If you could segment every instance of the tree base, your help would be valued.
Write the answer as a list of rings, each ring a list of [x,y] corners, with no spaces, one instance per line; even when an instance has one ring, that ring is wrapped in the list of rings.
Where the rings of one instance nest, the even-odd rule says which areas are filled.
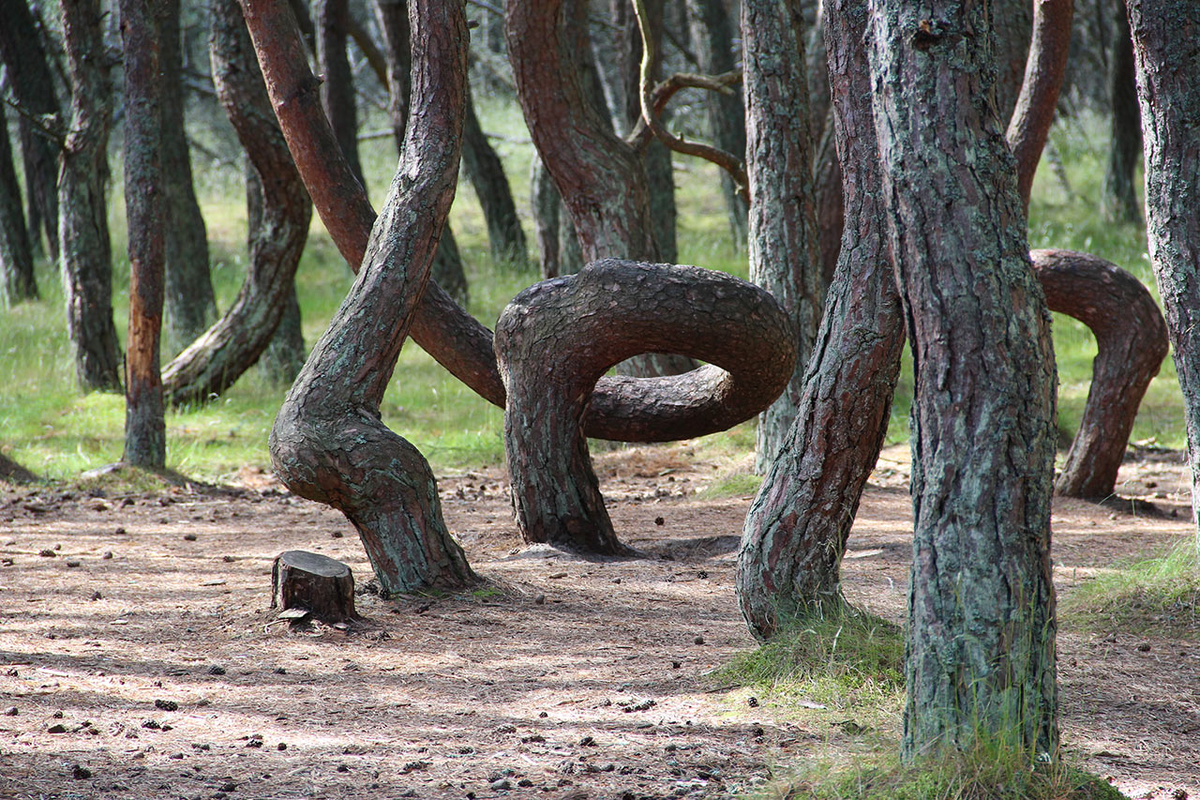
[[[280,608],[284,611],[295,608],[307,609],[315,618],[328,623],[339,623],[358,619],[354,604],[354,583],[351,570],[346,564],[326,556],[305,551],[294,550],[281,553],[274,561],[272,572],[272,608]]]

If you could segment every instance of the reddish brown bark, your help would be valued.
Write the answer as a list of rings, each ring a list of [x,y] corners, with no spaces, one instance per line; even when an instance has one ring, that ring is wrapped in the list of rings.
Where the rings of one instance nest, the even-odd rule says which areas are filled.
[[[162,468],[165,462],[165,427],[163,393],[159,365],[160,340],[164,294],[165,248],[165,225],[159,112],[163,91],[160,73],[161,44],[156,13],[149,0],[120,0],[120,26],[124,50],[125,140],[124,177],[129,236],[130,282],[126,369],[126,409],[124,462],[139,467]]]
[[[700,370],[722,384],[714,391],[726,405],[746,410],[766,408],[787,383],[795,356],[795,330],[784,311],[767,292],[723,273],[701,268],[605,260],[592,263],[575,275],[541,282],[519,294],[502,313],[496,328],[496,347],[508,392],[505,420],[505,443],[516,517],[524,539],[591,553],[620,554],[628,550],[616,539],[592,470],[580,422],[597,380],[617,362],[649,351],[679,352],[713,364]]]
[[[435,478],[419,451],[380,422],[379,406],[428,280],[438,240],[452,202],[458,173],[466,83],[467,32],[463,6],[454,0],[414,0],[410,17],[414,41],[412,101],[423,112],[410,118],[403,153],[389,195],[368,243],[357,280],[320,340],[280,409],[269,442],[275,470],[294,493],[339,508],[355,525],[383,590],[389,594],[431,587],[455,590],[476,580],[460,548],[444,526]],[[252,34],[262,42],[271,0],[242,0]]]
[[[1087,254],[1058,250],[1033,250],[1030,256],[1051,310],[1067,314],[1085,323],[1097,338],[1098,352],[1093,367],[1093,377],[1084,413],[1055,488],[1058,494],[1099,500],[1111,496],[1142,397],[1170,348],[1166,323],[1153,297],[1135,277],[1105,260]]]
[[[1007,138],[1018,164],[1018,189],[1027,213],[1033,180],[1052,122],[1065,72],[1070,43],[1073,0],[1034,0],[1033,33],[1023,83],[1008,129]]]

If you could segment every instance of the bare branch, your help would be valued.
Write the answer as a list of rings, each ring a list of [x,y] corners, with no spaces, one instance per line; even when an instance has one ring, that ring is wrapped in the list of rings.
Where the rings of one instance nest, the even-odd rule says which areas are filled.
[[[742,74],[740,70],[734,70],[714,76],[691,73],[676,73],[661,82],[652,90],[650,106],[656,116],[661,114],[676,93],[685,88],[698,88],[728,95],[734,94],[732,87],[741,82]],[[639,150],[644,148],[654,134],[643,118],[639,118],[633,129],[626,138],[627,143]]]

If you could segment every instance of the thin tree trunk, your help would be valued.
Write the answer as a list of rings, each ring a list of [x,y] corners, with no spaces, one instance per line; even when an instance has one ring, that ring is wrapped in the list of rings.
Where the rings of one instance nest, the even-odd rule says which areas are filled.
[[[904,751],[906,756],[969,749],[981,740],[1004,740],[1032,755],[1058,753],[1055,665],[1055,603],[1049,554],[1054,445],[1054,361],[1044,297],[1031,268],[1023,228],[1010,222],[1023,217],[1011,161],[991,102],[990,23],[987,5],[945,0],[920,8],[902,0],[874,0],[870,58],[876,94],[874,113],[884,176],[883,188],[897,278],[914,355],[913,478],[914,549],[907,638]]]
[[[501,161],[489,142],[475,114],[469,94],[464,124],[463,165],[480,201],[487,225],[492,258],[498,264],[511,264],[521,269],[528,263],[525,236],[518,217],[509,184]]]
[[[12,92],[24,111],[34,115],[52,115],[61,113],[48,61],[37,26],[25,0],[0,0],[0,58],[5,64]],[[28,214],[30,242],[35,253],[41,253],[41,235],[44,230],[51,259],[58,260],[58,202],[57,183],[59,164],[55,143],[23,116],[18,119],[18,129],[28,196],[29,209]]]
[[[32,249],[22,206],[21,193],[13,163],[7,125],[3,111],[4,105],[0,100],[0,279],[3,283],[3,293],[0,302],[8,306],[39,298],[34,272]]]
[[[312,206],[275,118],[236,0],[221,0],[210,7],[212,23],[210,49],[213,77],[218,97],[249,159],[255,178],[247,178],[249,270],[238,295],[221,319],[173,360],[164,370],[164,387],[171,404],[203,402],[222,393],[259,359],[272,341],[294,295],[294,275],[307,238]],[[294,342],[282,346],[290,352],[275,361],[292,361],[303,356],[303,341],[297,354]]]
[[[382,425],[378,409],[429,277],[438,239],[453,198],[459,165],[462,113],[465,102],[467,34],[463,5],[455,0],[414,0],[410,22],[414,40],[412,101],[422,112],[412,118],[393,186],[367,246],[358,279],[314,350],[279,412],[269,441],[275,470],[294,493],[337,507],[356,525],[383,591],[390,593],[429,588],[456,589],[476,580],[461,550],[444,525],[434,477],[426,461],[412,445]],[[261,40],[264,28],[279,21],[269,2],[244,1],[251,34]],[[260,47],[260,58],[272,55]]]
[[[865,484],[873,470],[887,429],[904,341],[903,319],[886,241],[886,224],[879,189],[881,178],[872,112],[872,90],[864,39],[869,21],[868,0],[826,0],[826,47],[829,55],[834,129],[844,172],[845,219],[841,251],[828,293],[821,325],[805,375],[804,392],[797,406],[796,419],[746,518],[736,577],[739,605],[754,636],[769,639],[797,617],[832,609],[843,603],[839,567]]]
[[[1102,195],[1102,210],[1107,219],[1141,225],[1142,214],[1135,187],[1135,171],[1140,159],[1142,144],[1141,118],[1138,101],[1132,42],[1124,0],[1109,0],[1114,7],[1116,25],[1114,40],[1109,59],[1108,84],[1110,107],[1110,148]]]
[[[170,353],[177,352],[201,335],[217,318],[216,300],[211,278],[206,228],[194,190],[191,163],[184,123],[184,93],[182,81],[182,58],[180,42],[180,0],[162,0],[158,7],[158,21],[161,39],[161,65],[165,89],[161,99],[163,200],[166,206],[166,263],[165,296],[166,339]]]
[[[735,69],[732,24],[723,0],[688,0],[688,4],[692,48],[697,55],[699,72],[709,74],[722,74]],[[740,93],[727,95],[707,91],[702,99],[713,143],[718,147],[740,158],[744,156],[746,148],[745,113]],[[745,200],[739,195],[734,182],[727,172],[721,169],[721,187],[735,246],[740,250],[746,245],[748,233],[748,207]]]
[[[1200,86],[1200,8],[1191,0],[1127,0],[1136,67],[1146,158],[1145,192],[1149,251],[1165,311],[1184,407],[1193,480],[1193,513],[1200,507],[1200,302],[1200,216],[1196,213],[1197,177],[1200,173]]]
[[[822,295],[812,164],[812,137],[808,104],[803,19],[797,0],[742,0],[741,23],[746,101],[747,169],[751,199],[749,221],[750,279],[770,292],[787,310],[798,332],[796,368],[785,392],[758,418],[755,468],[761,474],[771,465],[787,437],[803,394],[805,371],[821,317]]]
[[[111,86],[109,72],[111,63],[103,43],[102,16],[99,0],[62,0],[61,5],[63,32],[72,93],[70,130],[61,155],[58,186],[59,224],[59,248],[66,298],[69,336],[74,346],[77,379],[84,390],[120,391],[121,354],[113,319],[111,296],[111,245],[107,225],[106,185],[109,173],[106,149],[110,126]]]
[[[354,83],[347,53],[347,26],[344,18],[349,14],[348,0],[315,0],[317,59],[323,78],[320,87],[321,103],[354,175],[365,186],[357,145],[358,122]]]
[[[531,194],[530,200],[539,255],[541,278],[551,278],[576,271],[564,268],[560,246],[560,229],[563,224],[563,204],[552,179],[535,152],[531,166],[530,180]]]
[[[139,467],[163,468],[166,447],[163,393],[159,364],[164,287],[166,222],[162,193],[163,188],[160,114],[163,92],[159,27],[156,12],[148,0],[120,0],[120,23],[124,56],[125,138],[124,177],[129,236],[130,279],[125,438],[123,462]]]

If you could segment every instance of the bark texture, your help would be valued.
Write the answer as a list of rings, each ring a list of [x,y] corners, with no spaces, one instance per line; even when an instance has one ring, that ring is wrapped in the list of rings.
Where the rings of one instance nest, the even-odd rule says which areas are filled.
[[[180,0],[161,0],[157,7],[161,46],[161,66],[165,90],[161,97],[163,202],[167,205],[165,302],[166,336],[170,353],[177,352],[201,335],[218,317],[214,290],[212,284],[206,228],[194,190],[190,156],[185,128],[183,70],[180,37]]]
[[[1200,215],[1195,212],[1200,199],[1200,85],[1200,7],[1190,0],[1127,0],[1135,58],[1143,128],[1146,165],[1145,192],[1149,251],[1165,312],[1184,405],[1193,480],[1193,513],[1200,504],[1200,274]]]
[[[1111,496],[1141,400],[1167,354],[1169,343],[1166,324],[1154,298],[1134,276],[1105,260],[1087,254],[1060,250],[1033,250],[1030,256],[1051,310],[1067,314],[1085,323],[1097,338],[1098,352],[1084,414],[1055,487],[1058,494],[1099,500]]]
[[[37,299],[38,293],[34,271],[32,249],[21,200],[21,192],[14,167],[5,116],[3,112],[4,104],[0,100],[0,280],[3,284],[0,303],[9,306],[28,300]]]
[[[765,472],[777,455],[791,427],[804,390],[805,370],[821,318],[822,289],[813,176],[812,135],[809,112],[802,12],[798,0],[742,0],[741,21],[746,104],[747,170],[750,191],[749,240],[750,279],[770,292],[786,308],[797,330],[797,357],[793,375],[782,395],[758,418],[756,471]]]
[[[355,608],[353,575],[348,565],[324,555],[291,549],[282,553],[273,561],[271,609],[278,607],[285,611],[294,608],[305,609],[318,619],[331,624],[348,622],[359,618]]]
[[[604,260],[591,263],[576,275],[538,283],[516,296],[501,315],[496,328],[496,349],[508,394],[505,416],[505,442],[516,519],[526,542],[547,542],[563,548],[598,554],[621,554],[629,551],[615,537],[590,462],[580,422],[597,381],[613,365],[635,355],[656,350],[682,353],[724,368],[707,367],[703,370],[721,374],[723,403],[748,410],[766,407],[784,387],[795,357],[795,330],[785,313],[767,292],[728,275],[703,268]]]
[[[464,124],[463,166],[481,204],[486,221],[492,258],[497,263],[524,267],[528,260],[525,236],[519,220],[509,183],[500,160],[481,127],[469,95]]]
[[[841,605],[840,563],[866,481],[875,465],[887,429],[904,340],[903,318],[887,245],[879,162],[872,112],[872,92],[865,40],[869,21],[868,0],[826,0],[825,37],[830,63],[831,91],[838,151],[847,168],[843,174],[846,217],[842,245],[794,422],[751,507],[745,523],[736,577],[739,604],[752,632],[761,639],[770,638],[795,617]]]
[[[6,68],[11,91],[23,110],[32,115],[55,115],[61,113],[41,35],[26,0],[0,0],[0,57]],[[19,138],[29,202],[28,220],[31,245],[40,253],[41,232],[45,232],[49,253],[54,260],[58,258],[58,197],[57,193],[58,159],[57,147],[32,121],[22,116],[18,120]]]
[[[1102,197],[1102,210],[1109,220],[1138,224],[1142,224],[1142,214],[1135,187],[1135,172],[1140,160],[1142,145],[1141,120],[1138,101],[1132,41],[1124,0],[1110,0],[1115,18],[1114,40],[1109,56],[1108,86],[1110,105],[1110,146]]]
[[[249,159],[255,177],[248,181],[248,192],[258,196],[250,204],[248,235],[249,269],[237,296],[222,318],[167,365],[163,373],[164,390],[171,404],[201,403],[221,394],[258,360],[271,341],[294,293],[294,275],[306,241],[313,208],[271,109],[254,53],[246,34],[242,14],[236,0],[215,0],[211,7],[210,57],[217,95]]]
[[[981,738],[1001,737],[1032,754],[1058,752],[1055,664],[1055,603],[1049,554],[1054,445],[1054,361],[1045,302],[1030,265],[1013,164],[991,102],[990,25],[988,5],[948,0],[917,6],[902,0],[874,0],[870,58],[876,95],[874,107],[890,241],[914,359],[913,458],[914,549],[907,640],[904,751],[907,756],[969,748]]]
[[[120,0],[120,25],[124,56],[125,136],[124,180],[129,236],[128,250],[130,262],[129,321],[127,338],[125,447],[122,462],[143,468],[163,468],[166,448],[163,392],[159,364],[164,288],[166,222],[163,195],[160,116],[163,88],[160,74],[162,53],[156,10],[149,0]]]
[[[320,85],[321,102],[339,144],[354,175],[365,187],[357,142],[358,124],[354,82],[347,52],[347,27],[346,19],[349,14],[348,0],[315,0],[317,59],[323,80]]]
[[[1023,78],[1027,71],[1036,8],[1046,0],[993,0],[991,4],[994,29],[994,56],[996,64],[996,79],[993,90],[1000,120],[1009,120],[1013,113],[1023,86]]]
[[[110,59],[104,47],[102,31],[103,18],[99,0],[65,0],[60,4],[69,80],[72,92],[70,129],[61,154],[58,185],[59,225],[59,249],[67,308],[68,332],[74,348],[77,380],[83,389],[119,391],[121,356],[113,319],[111,296],[111,245],[107,225],[106,185],[109,173],[106,150],[110,127],[111,100]]]
[[[1073,0],[1041,0],[1034,3],[1033,33],[1021,89],[1009,123],[1007,139],[1018,165],[1018,189],[1027,213],[1034,176],[1052,123],[1064,75],[1070,46]]]
[[[428,464],[416,448],[381,423],[379,406],[428,280],[437,243],[452,201],[458,173],[466,88],[467,31],[463,5],[455,0],[413,0],[410,21],[414,51],[411,101],[422,113],[411,116],[400,162],[389,195],[369,240],[356,282],[318,343],[281,407],[269,441],[275,470],[294,493],[339,508],[357,527],[382,589],[390,593],[428,588],[458,589],[476,580],[459,546],[445,527],[435,480]],[[243,4],[252,35],[261,38],[262,28],[271,18],[270,1],[244,0]]]

